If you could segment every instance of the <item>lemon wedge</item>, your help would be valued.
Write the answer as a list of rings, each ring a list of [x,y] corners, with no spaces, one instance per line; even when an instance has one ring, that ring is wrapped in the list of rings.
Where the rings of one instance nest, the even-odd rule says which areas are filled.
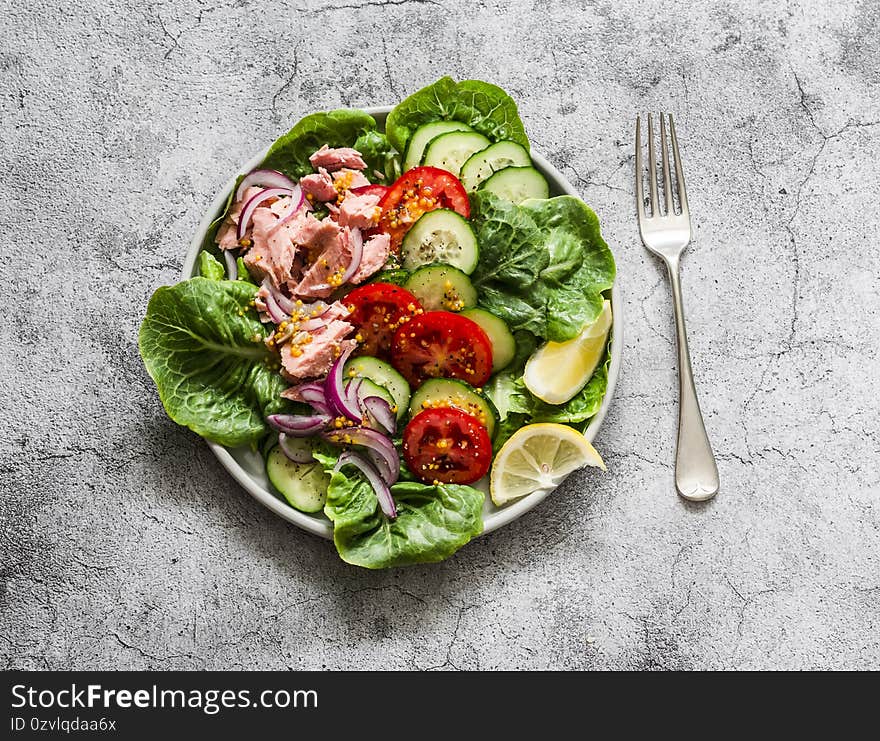
[[[522,427],[506,441],[497,455],[493,464],[490,480],[490,494],[495,505],[500,506],[537,491],[553,489],[567,476],[576,469],[586,466],[594,466],[606,470],[605,464],[599,454],[581,433],[568,426],[552,423],[538,423]]]
[[[576,338],[563,342],[547,342],[530,357],[525,367],[523,380],[529,391],[538,398],[550,404],[561,404],[570,400],[586,385],[602,358],[612,322],[611,303],[606,300],[599,315],[595,321],[585,326]]]

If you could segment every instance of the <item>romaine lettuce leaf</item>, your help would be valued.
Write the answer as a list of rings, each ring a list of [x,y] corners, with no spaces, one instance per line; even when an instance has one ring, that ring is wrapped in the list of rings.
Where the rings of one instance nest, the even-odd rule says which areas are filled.
[[[303,118],[288,132],[275,141],[268,152],[260,167],[278,170],[296,179],[314,171],[308,159],[312,154],[325,144],[332,148],[339,147],[353,147],[360,136],[376,128],[376,122],[373,117],[363,111],[352,109],[340,109],[327,112],[314,113]]]
[[[341,558],[351,564],[373,569],[440,561],[448,557],[482,531],[482,509],[484,493],[472,487],[452,484],[426,485],[418,482],[402,481],[391,487],[398,511],[397,519],[389,520],[379,509],[378,500],[371,486],[361,474],[355,473],[350,477],[338,471],[332,473],[324,512],[334,525],[334,542]],[[335,460],[319,454],[318,458],[330,472]]]
[[[287,406],[279,396],[287,385],[278,373],[277,363],[264,344],[266,333],[253,308],[254,286],[242,281],[212,280],[202,277],[195,277],[171,287],[160,287],[151,298],[139,335],[140,352],[148,373],[155,382],[165,409],[171,419],[209,440],[228,446],[239,446],[259,440],[267,431],[265,416]]]
[[[386,135],[375,130],[370,130],[360,135],[353,146],[362,156],[367,165],[365,175],[372,182],[382,184],[390,184],[399,177],[401,168],[400,157],[388,141]]]
[[[436,82],[414,93],[401,102],[389,113],[386,123],[386,131],[389,141],[399,152],[404,153],[407,145],[415,130],[426,123],[441,120],[452,120],[464,122],[493,141],[507,140],[516,142],[529,150],[529,142],[514,101],[507,93],[497,86],[477,80],[468,80],[457,83],[450,77],[444,77]]]
[[[215,280],[223,280],[226,276],[226,269],[212,254],[206,251],[200,251],[198,258],[199,275],[208,279]]]
[[[613,256],[601,236],[597,216],[582,201],[569,195],[542,200],[532,200],[516,205],[487,192],[478,192],[472,196],[472,217],[480,249],[480,258],[472,279],[478,291],[480,305],[503,319],[512,330],[527,330],[540,337],[555,341],[563,341],[574,338],[583,326],[596,318],[601,310],[604,291],[613,285],[615,273]]]

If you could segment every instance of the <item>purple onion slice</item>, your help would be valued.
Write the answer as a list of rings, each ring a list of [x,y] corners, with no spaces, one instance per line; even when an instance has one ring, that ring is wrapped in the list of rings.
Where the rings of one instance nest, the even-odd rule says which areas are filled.
[[[275,414],[267,416],[267,421],[271,427],[279,431],[295,437],[307,437],[319,432],[329,423],[331,418],[326,415],[297,415]]]
[[[237,280],[238,276],[238,266],[234,255],[228,250],[223,250],[223,255],[226,266],[227,274],[227,278],[230,280]]]
[[[273,323],[277,325],[284,321],[288,321],[290,319],[290,315],[284,311],[276,299],[273,293],[270,291],[265,298],[265,302],[268,313]]]
[[[350,405],[356,408],[361,412],[363,411],[360,401],[360,390],[364,379],[359,377],[348,380],[345,384],[345,391],[347,400]]]
[[[297,308],[295,302],[286,296],[277,288],[273,284],[268,276],[261,283],[263,289],[273,297],[282,311],[287,314],[292,314]]]
[[[392,442],[389,438],[378,431],[362,427],[353,427],[337,430],[332,430],[323,434],[326,439],[337,444],[355,445],[369,449],[382,458],[386,463],[390,479],[389,483],[394,483],[398,479],[400,470],[400,461],[396,450]]]
[[[237,239],[240,240],[244,237],[254,212],[262,203],[271,198],[278,198],[292,195],[291,189],[286,188],[269,188],[253,196],[245,205],[241,213],[237,229]]]
[[[352,250],[352,259],[341,279],[343,283],[348,282],[351,277],[355,274],[360,266],[363,256],[363,249],[364,245],[362,235],[360,229],[356,227],[350,230],[350,242]]]
[[[271,235],[292,219],[302,207],[305,201],[305,197],[299,185],[296,185],[292,190],[290,195],[292,205],[287,214],[268,230]]]
[[[279,171],[268,169],[255,169],[243,178],[236,191],[235,200],[240,201],[249,187],[254,186],[258,186],[266,188],[283,188],[289,190],[293,190],[297,185],[294,181]]]
[[[312,453],[312,444],[307,438],[291,437],[282,432],[278,436],[278,443],[280,448],[287,458],[296,463],[308,463],[313,461],[314,457]]]
[[[326,398],[331,407],[340,415],[358,423],[362,422],[362,416],[356,404],[352,405],[347,397],[346,390],[343,383],[343,366],[354,349],[353,345],[339,355],[334,363],[325,381],[324,388]]]
[[[398,516],[395,503],[389,487],[381,477],[376,469],[368,460],[353,452],[347,451],[341,454],[334,469],[337,471],[347,464],[355,466],[367,479],[377,496],[381,510],[388,518],[394,519]]]
[[[365,418],[381,426],[381,432],[385,432],[393,435],[396,430],[396,416],[387,400],[377,396],[368,396],[361,400],[361,405],[365,412]]]

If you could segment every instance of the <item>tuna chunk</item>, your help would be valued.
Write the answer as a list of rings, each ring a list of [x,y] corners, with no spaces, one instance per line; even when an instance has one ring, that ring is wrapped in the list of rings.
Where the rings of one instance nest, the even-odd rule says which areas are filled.
[[[294,295],[303,298],[325,298],[341,285],[343,275],[351,261],[350,232],[348,228],[343,228],[314,261],[300,281],[293,290]]]
[[[269,294],[268,289],[263,285],[261,285],[255,297],[255,307],[259,314],[260,321],[265,323],[271,321],[271,320],[266,303],[266,299]]]
[[[307,175],[300,180],[300,185],[305,194],[312,197],[312,200],[323,202],[335,200],[338,194],[335,188],[333,179],[325,168],[319,167],[318,173]]]
[[[342,169],[332,173],[335,187],[338,192],[343,193],[347,190],[365,186],[370,184],[369,180],[359,171],[351,169]]]
[[[309,213],[300,218],[298,217],[291,222],[288,231],[290,238],[297,244],[303,247],[313,256],[322,252],[338,240],[341,230],[340,226],[334,221],[330,219],[319,220]]]
[[[321,315],[321,319],[327,322],[338,319],[344,319],[349,316],[350,313],[347,307],[340,301],[336,301],[331,303],[325,312]]]
[[[343,339],[354,330],[352,325],[340,320],[332,320],[320,330],[310,334],[310,340],[299,344],[288,343],[282,346],[281,351],[282,368],[286,377],[293,380],[312,378],[327,374],[336,358],[343,352],[357,345],[354,339]]]
[[[246,265],[261,280],[268,276],[276,286],[284,285],[292,278],[292,269],[296,252],[296,247],[291,240],[287,228],[275,229],[279,221],[270,208],[259,207],[254,211],[252,222],[252,245],[243,258]]]
[[[229,213],[218,231],[215,240],[221,249],[236,249],[240,247],[237,237],[237,228],[241,212],[245,204],[255,195],[262,191],[260,187],[252,186],[245,191],[242,200],[235,202],[232,206]]]
[[[340,225],[365,229],[375,226],[378,221],[380,211],[377,205],[380,199],[378,195],[372,194],[356,195],[348,192],[341,204],[339,211],[338,220]]]
[[[366,168],[366,164],[358,151],[352,148],[339,148],[331,149],[325,144],[309,158],[311,164],[316,168],[323,167],[330,171],[338,170],[342,168],[351,168],[357,170],[362,170]]]
[[[362,260],[355,274],[349,279],[349,283],[360,283],[380,270],[386,263],[390,254],[390,236],[385,233],[378,233],[366,240],[364,244]]]

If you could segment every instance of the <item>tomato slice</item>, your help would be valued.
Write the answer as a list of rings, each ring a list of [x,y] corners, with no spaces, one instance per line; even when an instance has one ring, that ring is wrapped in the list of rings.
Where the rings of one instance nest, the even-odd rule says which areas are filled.
[[[414,295],[402,287],[388,283],[375,283],[359,286],[345,296],[342,302],[353,312],[345,319],[356,327],[359,344],[356,354],[373,356],[388,359],[394,335],[400,326],[422,311],[420,303]]]
[[[356,195],[376,195],[380,197],[380,200],[387,192],[389,190],[388,186],[377,184],[368,184],[370,185],[361,186],[351,189],[350,192]]]
[[[458,314],[442,311],[421,313],[399,328],[394,335],[391,352],[391,362],[413,387],[417,387],[427,379],[436,377],[457,378],[477,387],[481,386],[490,378],[492,366],[492,355],[491,342],[483,329],[473,321]]]
[[[405,428],[403,436],[403,455],[409,469],[412,473],[426,483],[436,481],[447,483],[468,484],[477,481],[488,473],[492,459],[491,441],[485,427],[474,417],[454,408],[436,408],[423,411],[416,415]]]
[[[393,251],[397,252],[404,236],[421,215],[426,212],[440,208],[452,209],[467,219],[471,213],[467,193],[460,181],[451,173],[435,167],[416,167],[406,172],[391,185],[379,204],[382,209],[379,228],[391,235],[391,246]]]

